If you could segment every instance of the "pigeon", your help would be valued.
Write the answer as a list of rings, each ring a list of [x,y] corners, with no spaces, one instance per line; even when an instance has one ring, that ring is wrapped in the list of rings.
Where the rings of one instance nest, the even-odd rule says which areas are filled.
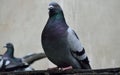
[[[30,66],[31,64],[38,60],[42,59],[46,57],[45,53],[31,53],[26,55],[21,58],[15,58],[14,55],[14,47],[12,43],[7,43],[6,46],[3,46],[7,48],[7,50],[5,54],[4,55],[0,55],[0,71],[4,71],[2,70],[7,71],[12,71],[16,72],[23,71],[34,71],[35,69]],[[3,63],[6,64],[4,63],[8,64],[10,65],[9,66],[14,65],[14,66],[8,68],[8,65],[7,66],[5,65],[3,67]],[[14,60],[14,63],[9,64],[10,62],[11,58],[13,63]],[[22,65],[19,64],[18,66],[16,63],[20,63],[23,64],[23,68]],[[26,65],[24,68],[24,63]],[[16,59],[18,62],[15,62]],[[26,67],[27,66],[29,67]]]
[[[67,24],[65,20],[64,14],[62,9],[59,4],[55,2],[51,2],[49,5],[49,9],[48,7],[49,13],[49,17],[47,22],[42,32],[41,36],[41,40],[42,46],[46,55],[50,61],[54,63],[59,68],[64,68],[70,66],[72,66],[73,69],[91,69],[91,65],[90,67],[88,56],[86,54],[85,50],[80,41],[80,40],[75,32],[75,31],[72,30]]]
[[[21,68],[25,68],[29,66],[28,64],[24,62],[19,58],[14,57],[14,47],[12,43],[7,43],[6,46],[3,46],[7,48],[7,50],[3,56],[2,57],[0,62],[2,65],[0,69],[0,71],[13,71]]]

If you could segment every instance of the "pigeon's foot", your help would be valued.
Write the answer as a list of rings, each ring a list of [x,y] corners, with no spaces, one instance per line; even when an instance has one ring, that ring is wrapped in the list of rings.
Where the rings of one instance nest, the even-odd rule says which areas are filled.
[[[59,70],[64,70],[62,71],[73,69],[72,66],[67,66],[69,67],[62,68]]]

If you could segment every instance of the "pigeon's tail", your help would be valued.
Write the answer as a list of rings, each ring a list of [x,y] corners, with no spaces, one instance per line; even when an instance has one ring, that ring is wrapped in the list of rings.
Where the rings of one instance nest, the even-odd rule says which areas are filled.
[[[86,59],[80,61],[79,59],[79,63],[80,63],[82,69],[92,69],[89,63],[88,57],[84,58]]]
[[[81,69],[91,69],[91,67],[89,63],[89,60],[86,54],[85,53],[85,49],[84,48],[79,52],[80,51],[75,51],[71,50],[71,52],[75,58],[78,62],[81,67]]]

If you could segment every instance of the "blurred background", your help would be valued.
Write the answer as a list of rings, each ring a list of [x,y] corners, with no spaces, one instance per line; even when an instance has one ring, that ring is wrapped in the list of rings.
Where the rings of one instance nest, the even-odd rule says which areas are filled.
[[[22,57],[30,53],[35,53],[44,52],[41,45],[41,33],[47,21],[48,17],[48,4],[52,1],[58,2],[61,6],[63,9],[64,13],[67,23],[71,28],[75,30],[85,48],[90,61],[91,66],[95,69],[102,68],[107,68],[120,67],[120,16],[120,0],[0,0],[0,54],[2,54],[7,50],[2,47],[8,42],[12,42],[14,44],[15,50],[15,56],[18,57]],[[54,66],[55,66],[46,58],[36,62],[31,66],[37,69],[43,70]]]

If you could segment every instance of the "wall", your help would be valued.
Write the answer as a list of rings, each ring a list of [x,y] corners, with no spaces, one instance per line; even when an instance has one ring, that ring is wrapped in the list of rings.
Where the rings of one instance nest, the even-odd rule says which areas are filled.
[[[120,37],[119,33],[120,31],[120,13],[120,4],[119,6],[120,0],[0,0],[0,50],[1,48],[0,53],[4,53],[5,49],[3,47],[7,42],[11,42],[14,44],[15,50],[15,56],[17,57],[21,57],[27,54],[35,52],[43,52],[43,50],[41,46],[41,33],[45,25],[48,18],[48,5],[51,1],[55,1],[59,3],[63,9],[65,16],[66,20],[70,27],[74,29],[81,40],[81,41],[85,48],[90,60],[90,64],[91,64],[93,68],[100,68],[119,67],[120,65],[120,61],[119,57],[120,53],[119,49],[120,49]],[[50,62],[47,58],[36,62],[31,66],[37,69],[46,69],[49,67],[53,67],[54,65],[50,63]]]

